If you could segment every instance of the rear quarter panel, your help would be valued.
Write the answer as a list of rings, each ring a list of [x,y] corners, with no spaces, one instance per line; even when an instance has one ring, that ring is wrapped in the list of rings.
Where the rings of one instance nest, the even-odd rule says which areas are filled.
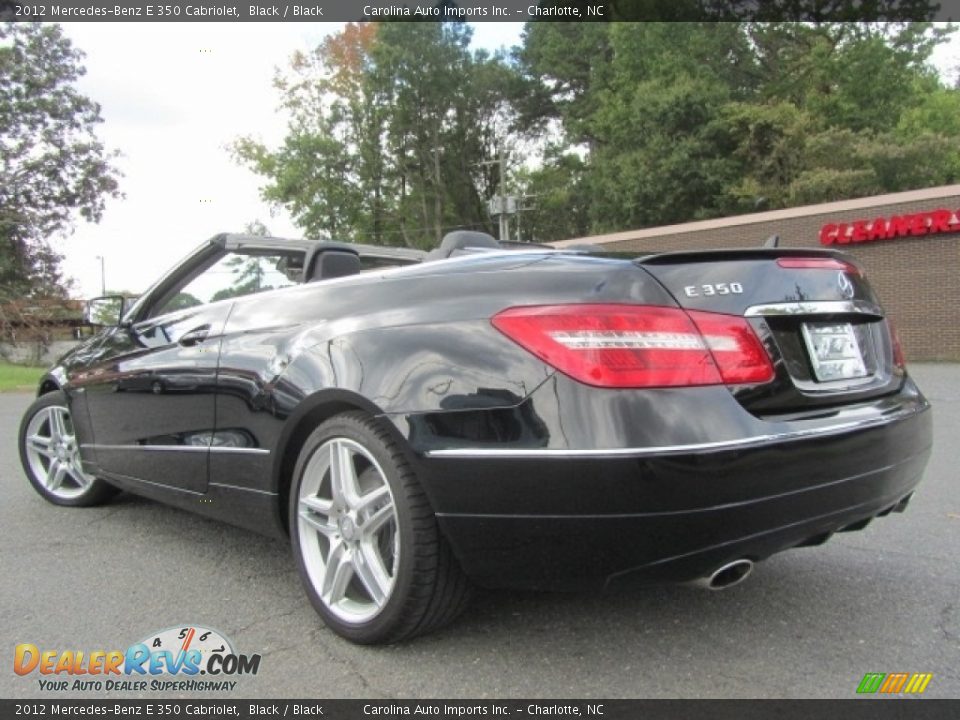
[[[553,374],[554,370],[495,330],[488,319],[509,306],[569,302],[621,302],[673,304],[668,294],[642,270],[628,262],[547,254],[513,255],[471,257],[362,276],[355,276],[243,298],[236,303],[225,329],[219,370],[217,408],[217,428],[242,427],[250,431],[259,447],[269,448],[274,456],[234,470],[234,483],[271,490],[278,481],[277,466],[292,428],[308,409],[324,399],[351,404],[388,417],[406,440],[415,441],[417,416],[517,407]],[[261,462],[273,464],[272,485],[263,487]]]

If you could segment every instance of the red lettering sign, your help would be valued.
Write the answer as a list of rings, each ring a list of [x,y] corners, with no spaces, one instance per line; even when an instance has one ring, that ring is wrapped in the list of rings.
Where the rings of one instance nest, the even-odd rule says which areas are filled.
[[[941,209],[931,211],[897,216],[888,218],[878,217],[872,220],[858,219],[842,223],[828,223],[821,227],[819,237],[821,245],[835,245],[856,244],[905,237],[910,237],[943,233],[960,232],[960,210],[953,212]]]

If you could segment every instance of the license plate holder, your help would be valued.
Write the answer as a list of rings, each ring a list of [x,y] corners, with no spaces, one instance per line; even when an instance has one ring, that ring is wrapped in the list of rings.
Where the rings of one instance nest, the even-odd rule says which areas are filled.
[[[816,380],[820,382],[828,382],[861,378],[868,375],[861,348],[855,331],[851,323],[826,322],[807,322],[800,325]]]

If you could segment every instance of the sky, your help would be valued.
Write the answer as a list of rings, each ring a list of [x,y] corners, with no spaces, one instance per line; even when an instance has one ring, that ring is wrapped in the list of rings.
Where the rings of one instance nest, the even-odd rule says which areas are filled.
[[[340,30],[341,23],[81,23],[64,23],[65,33],[85,54],[86,75],[79,81],[80,90],[102,105],[103,120],[98,133],[108,148],[119,150],[123,199],[109,201],[100,224],[79,223],[71,236],[54,242],[64,257],[64,273],[76,281],[73,296],[89,298],[101,294],[101,256],[108,291],[140,292],[207,238],[222,232],[241,232],[248,223],[260,219],[275,236],[300,237],[286,212],[272,210],[258,195],[263,179],[232,160],[226,146],[238,137],[249,135],[276,147],[282,140],[287,122],[272,84],[275,68],[284,67],[294,50],[312,50],[325,35]],[[472,46],[493,49],[520,44],[521,23],[476,23]],[[950,44],[939,47],[933,63],[952,81],[960,64],[960,40],[955,33]]]
[[[103,121],[97,132],[108,148],[120,150],[121,189],[126,197],[108,202],[100,224],[79,223],[71,237],[54,241],[64,258],[64,273],[77,282],[72,295],[89,298],[101,294],[101,256],[108,291],[140,292],[203,241],[221,232],[241,232],[249,222],[260,219],[275,236],[297,237],[302,235],[284,211],[275,212],[258,196],[262,178],[232,160],[226,147],[236,138],[249,135],[276,147],[283,139],[287,117],[278,110],[279,96],[272,86],[275,67],[285,67],[293,51],[313,49],[325,35],[338,31],[343,23],[86,23],[64,23],[65,33],[85,54],[86,75],[78,83],[80,90],[101,105]],[[474,47],[496,48],[518,44],[523,24],[484,23],[475,25]]]

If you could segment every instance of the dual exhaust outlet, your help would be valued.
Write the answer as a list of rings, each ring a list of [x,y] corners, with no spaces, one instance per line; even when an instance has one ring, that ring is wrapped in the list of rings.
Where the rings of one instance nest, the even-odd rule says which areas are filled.
[[[715,591],[726,589],[742,582],[751,574],[755,563],[747,558],[742,558],[723,565],[716,569],[709,575],[692,582],[696,586]]]

